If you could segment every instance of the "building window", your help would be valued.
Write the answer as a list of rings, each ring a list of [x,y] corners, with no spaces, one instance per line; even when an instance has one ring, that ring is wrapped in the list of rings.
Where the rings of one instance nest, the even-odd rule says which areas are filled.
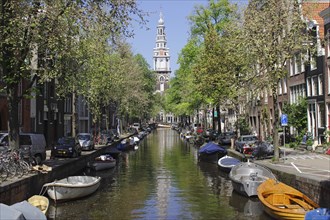
[[[281,95],[282,93],[282,84],[281,79],[278,84],[278,92],[279,90],[278,94]]]
[[[284,78],[283,81],[283,93],[286,94],[287,92],[287,78]]]
[[[319,95],[323,95],[323,79],[322,75],[319,75],[318,78],[318,93]]]
[[[301,56],[300,54],[296,54],[294,58],[295,64],[295,74],[297,74],[301,73],[302,69],[301,68],[302,64],[300,63],[302,63],[301,60]]]
[[[307,95],[308,97],[312,95],[312,89],[311,82],[311,78],[309,77],[310,78],[306,78],[307,86]]]
[[[325,118],[324,120],[325,112],[325,107],[324,103],[320,103],[319,105],[319,109],[318,116],[319,127],[325,127]]]
[[[69,97],[65,99],[64,106],[64,112],[67,113],[71,113],[72,102],[71,101],[71,97]]]
[[[318,77],[313,77],[312,80],[312,96],[317,96],[318,94],[318,87],[317,89],[318,83]]]
[[[315,70],[317,68],[316,57],[314,54],[311,54],[310,57],[310,64],[311,70]]]
[[[290,59],[289,66],[289,70],[290,76],[293,76],[294,74],[294,60],[292,59]]]

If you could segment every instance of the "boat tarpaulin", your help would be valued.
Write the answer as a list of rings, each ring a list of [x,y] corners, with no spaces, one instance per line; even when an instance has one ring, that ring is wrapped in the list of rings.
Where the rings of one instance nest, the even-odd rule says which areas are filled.
[[[223,153],[227,153],[227,150],[224,148],[213,142],[209,142],[207,143],[200,148],[198,152],[201,153],[208,154],[212,154],[218,152]]]

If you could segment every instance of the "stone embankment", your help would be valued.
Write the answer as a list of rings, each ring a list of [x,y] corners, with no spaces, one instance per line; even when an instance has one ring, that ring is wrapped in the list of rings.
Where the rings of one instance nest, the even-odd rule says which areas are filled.
[[[116,144],[123,139],[121,139],[108,146],[96,146],[96,149],[92,151],[83,151],[82,156],[77,158],[63,159],[48,159],[43,163],[47,166],[52,168],[50,172],[42,172],[36,171],[24,176],[20,178],[15,178],[9,179],[1,183],[0,188],[0,203],[4,203],[10,205],[19,202],[28,198],[33,195],[40,194],[44,184],[53,181],[57,179],[61,179],[78,173],[83,171],[86,167],[89,162],[93,161],[95,157],[102,155],[100,154],[108,153],[112,151],[116,150]]]

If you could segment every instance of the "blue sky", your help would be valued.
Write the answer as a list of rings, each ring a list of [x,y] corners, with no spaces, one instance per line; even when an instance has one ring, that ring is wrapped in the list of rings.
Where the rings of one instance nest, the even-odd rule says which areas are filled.
[[[188,40],[190,27],[187,17],[192,14],[195,5],[207,5],[208,0],[137,0],[140,8],[150,13],[150,16],[146,19],[149,20],[147,26],[150,30],[140,29],[137,25],[134,28],[135,37],[127,41],[132,45],[133,54],[140,53],[147,61],[152,69],[153,68],[152,63],[153,48],[155,47],[156,32],[160,11],[162,11],[165,24],[165,28],[167,39],[167,45],[170,50],[170,63],[173,77],[175,71],[179,68],[177,63],[178,55],[183,47],[185,46]],[[239,4],[244,2],[247,0],[235,1]]]

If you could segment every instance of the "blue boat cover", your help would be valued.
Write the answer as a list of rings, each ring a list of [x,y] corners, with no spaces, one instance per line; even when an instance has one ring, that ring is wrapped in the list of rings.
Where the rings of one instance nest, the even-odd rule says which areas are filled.
[[[330,209],[328,208],[317,208],[319,209],[315,209],[307,212],[305,216],[305,220],[330,220]]]
[[[231,157],[226,157],[227,158],[223,158],[221,161],[221,164],[225,166],[228,166],[235,165],[241,162],[241,161],[235,158]]]
[[[208,154],[212,154],[218,152],[223,153],[227,153],[227,150],[224,148],[213,142],[209,142],[207,143],[200,148],[198,152],[201,153]]]

